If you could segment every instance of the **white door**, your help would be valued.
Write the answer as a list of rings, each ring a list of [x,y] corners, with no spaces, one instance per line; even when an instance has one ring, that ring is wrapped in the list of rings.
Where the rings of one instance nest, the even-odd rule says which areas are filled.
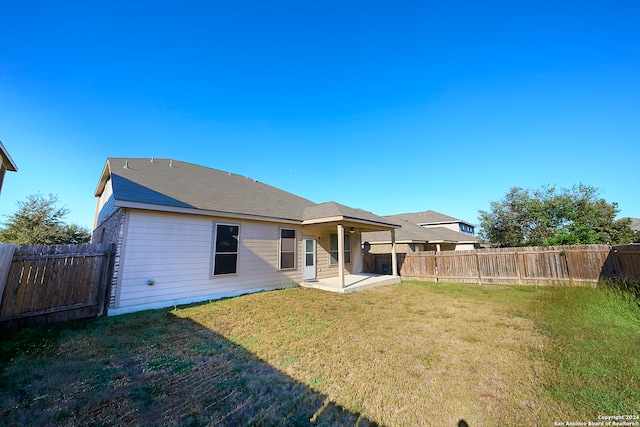
[[[314,238],[309,238],[305,237],[303,240],[304,255],[303,258],[303,280],[312,280],[316,279],[316,242]]]

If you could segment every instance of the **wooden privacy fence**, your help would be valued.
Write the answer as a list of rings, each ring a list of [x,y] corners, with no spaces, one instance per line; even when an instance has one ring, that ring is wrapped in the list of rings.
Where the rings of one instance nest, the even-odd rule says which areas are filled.
[[[100,244],[33,246],[18,247],[13,245],[0,244],[0,328],[11,329],[18,327],[47,324],[66,320],[97,316],[104,313],[106,292],[112,272],[113,254],[113,246],[105,247]]]
[[[504,248],[465,251],[421,252],[398,254],[398,266],[400,275],[404,278],[437,281],[448,281],[462,283],[498,284],[594,284],[603,279],[624,279],[631,282],[640,282],[640,245],[626,245],[612,247],[608,245],[582,245],[577,246]],[[364,266],[369,273],[390,274],[391,254],[366,254]]]

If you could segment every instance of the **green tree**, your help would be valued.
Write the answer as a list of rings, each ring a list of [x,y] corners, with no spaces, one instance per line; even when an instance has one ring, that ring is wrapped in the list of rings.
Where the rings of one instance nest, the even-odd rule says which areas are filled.
[[[479,236],[502,247],[529,246],[545,246],[587,244],[621,244],[630,243],[640,240],[640,234],[630,228],[631,219],[614,220],[619,210],[616,203],[608,203],[600,197],[597,188],[580,184],[569,189],[558,190],[554,187],[546,187],[536,190],[513,187],[500,201],[492,202],[490,211],[479,211],[480,229]]]
[[[91,237],[89,230],[74,224],[65,224],[64,219],[68,212],[66,208],[56,208],[57,197],[51,194],[46,198],[39,193],[28,196],[26,201],[17,203],[19,210],[8,216],[7,220],[2,223],[4,227],[0,229],[0,242],[24,245],[76,244],[89,242]]]

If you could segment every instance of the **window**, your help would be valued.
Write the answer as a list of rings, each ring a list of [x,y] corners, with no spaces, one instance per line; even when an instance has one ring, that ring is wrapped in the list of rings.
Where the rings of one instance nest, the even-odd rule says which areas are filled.
[[[239,225],[217,224],[215,226],[214,244],[213,265],[213,276],[231,274],[236,274],[237,270],[239,235]]]
[[[296,230],[292,229],[280,229],[280,269],[295,269],[295,262],[296,234]]]
[[[338,234],[330,234],[330,265],[338,265]],[[344,260],[345,264],[349,264],[351,260],[350,257],[351,252],[350,249],[350,235],[345,233],[344,238]]]
[[[466,233],[470,234],[474,234],[474,230],[473,227],[465,224],[460,224],[460,231]]]

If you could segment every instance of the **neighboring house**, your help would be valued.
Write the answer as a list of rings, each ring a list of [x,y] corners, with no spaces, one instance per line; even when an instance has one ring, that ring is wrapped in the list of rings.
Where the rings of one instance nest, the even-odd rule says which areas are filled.
[[[629,217],[627,218],[631,220],[630,228],[634,230],[635,231],[640,231],[640,218],[633,218]]]
[[[16,165],[11,158],[8,152],[0,140],[0,161],[1,159],[0,168],[0,193],[1,191],[5,173],[7,170],[16,172],[18,170]]]
[[[393,239],[397,225],[385,218],[333,202],[319,204],[243,176],[169,159],[139,158],[108,158],[95,192],[98,198],[92,242],[97,243],[116,243],[116,259],[109,303],[109,314],[114,314],[218,298],[263,290],[275,289],[298,283],[336,277],[341,279],[344,289],[344,274],[363,272],[361,232],[384,232]]]
[[[476,249],[481,242],[473,235],[474,229],[471,224],[455,218],[432,211],[385,216],[384,218],[401,226],[396,232],[396,252],[401,253],[424,251],[465,250]],[[363,240],[370,244],[370,253],[391,253],[392,246],[388,236],[382,233],[363,233]],[[465,233],[459,230],[466,230]]]
[[[474,236],[474,226],[469,223],[453,217],[437,212],[430,210],[422,212],[399,214],[389,216],[392,217],[397,217],[425,228],[432,228],[443,227],[456,232],[464,233]]]

